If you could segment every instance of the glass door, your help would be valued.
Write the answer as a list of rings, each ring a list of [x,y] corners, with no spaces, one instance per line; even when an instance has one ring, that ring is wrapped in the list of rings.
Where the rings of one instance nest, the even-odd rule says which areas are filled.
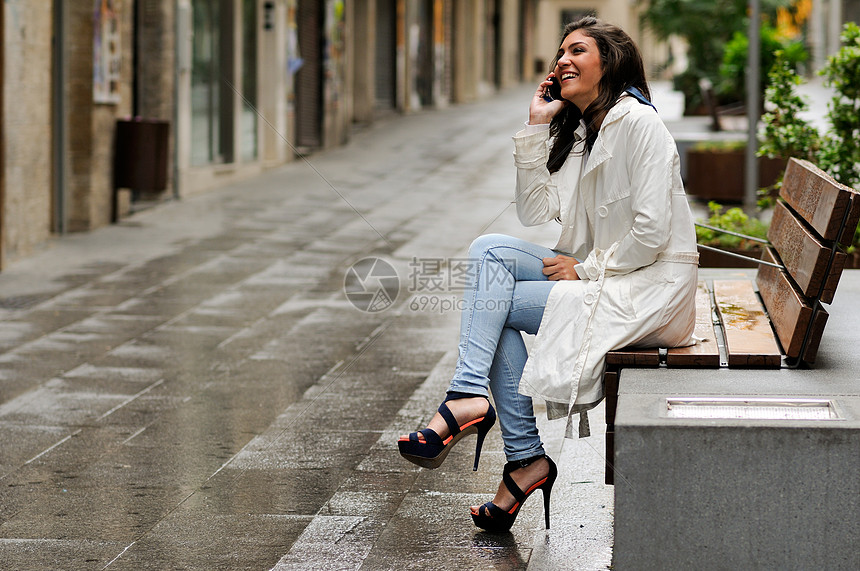
[[[230,71],[233,67],[232,30],[234,19],[232,15],[232,2],[228,0],[194,0],[193,5],[193,56],[191,76],[191,101],[192,119],[191,164],[195,166],[233,162],[233,93]]]

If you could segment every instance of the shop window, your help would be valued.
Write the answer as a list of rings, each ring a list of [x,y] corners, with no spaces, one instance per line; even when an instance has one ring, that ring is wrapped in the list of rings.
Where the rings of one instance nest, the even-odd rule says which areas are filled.
[[[191,163],[196,166],[200,165],[230,163],[234,160],[233,127],[234,123],[232,82],[229,75],[234,57],[232,4],[231,0],[194,0],[193,5],[193,57],[191,79],[191,100],[192,122]]]

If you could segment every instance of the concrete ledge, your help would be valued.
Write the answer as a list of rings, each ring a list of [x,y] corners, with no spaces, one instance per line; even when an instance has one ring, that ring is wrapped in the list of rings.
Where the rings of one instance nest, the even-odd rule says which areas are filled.
[[[818,427],[759,425],[738,421],[709,421],[674,423],[668,420],[662,423],[625,423],[616,425],[616,464],[620,477],[616,476],[614,568],[620,569],[859,569],[860,559],[856,538],[860,537],[860,477],[860,430],[834,420]],[[628,401],[637,395],[625,395]]]
[[[860,271],[849,271],[843,276],[815,369],[780,370],[624,369],[621,376],[615,425],[615,524],[614,569],[860,569],[860,516],[860,385],[856,372],[860,367],[856,322],[860,322],[860,310],[854,302],[860,292]],[[840,418],[828,420],[795,420],[671,418],[667,412],[667,397],[820,397],[834,402]]]

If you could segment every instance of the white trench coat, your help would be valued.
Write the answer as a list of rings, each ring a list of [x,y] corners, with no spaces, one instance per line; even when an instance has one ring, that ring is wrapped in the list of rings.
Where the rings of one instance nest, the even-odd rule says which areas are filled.
[[[518,389],[522,394],[545,399],[550,418],[568,415],[567,437],[573,437],[573,414],[580,413],[579,436],[590,434],[585,413],[604,397],[602,379],[606,352],[626,346],[681,346],[693,343],[698,258],[694,226],[682,184],[676,144],[653,108],[625,95],[607,113],[590,154],[583,154],[584,123],[577,130],[575,147],[559,171],[550,175],[546,165],[551,143],[548,128],[528,128],[514,136],[517,173],[516,205],[520,220],[527,226],[558,220],[563,228],[556,248],[582,261],[575,268],[581,280],[559,281],[552,289]]]

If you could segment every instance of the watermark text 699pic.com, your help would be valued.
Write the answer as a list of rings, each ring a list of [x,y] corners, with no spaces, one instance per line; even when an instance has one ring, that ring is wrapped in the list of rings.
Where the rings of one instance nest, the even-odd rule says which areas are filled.
[[[427,311],[440,314],[455,311],[461,312],[467,308],[466,300],[461,297],[453,296],[446,296],[435,294],[422,294],[412,296],[408,303],[408,307],[411,311],[422,312]],[[511,303],[510,300],[474,300],[474,308],[479,311],[487,310],[492,311],[502,310],[509,311]]]

